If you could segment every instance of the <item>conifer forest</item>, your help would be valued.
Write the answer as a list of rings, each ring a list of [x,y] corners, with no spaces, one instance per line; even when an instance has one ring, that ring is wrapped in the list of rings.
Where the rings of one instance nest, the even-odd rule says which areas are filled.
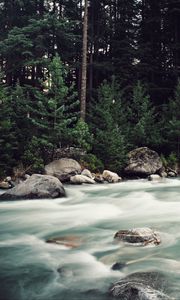
[[[52,160],[57,149],[70,147],[79,148],[86,153],[84,160],[96,171],[105,167],[120,173],[126,161],[126,156],[129,151],[137,147],[146,146],[158,152],[164,161],[178,162],[180,158],[180,1],[173,0],[65,0],[0,0],[0,177],[10,174],[14,168],[20,165],[32,172],[41,172],[45,164]]]

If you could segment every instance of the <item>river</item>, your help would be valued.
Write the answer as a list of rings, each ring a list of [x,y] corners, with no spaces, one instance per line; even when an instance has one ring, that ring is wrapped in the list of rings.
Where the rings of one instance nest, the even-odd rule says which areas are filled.
[[[75,186],[65,186],[68,197],[52,200],[45,200],[6,201],[0,203],[0,300],[106,300],[106,294],[111,284],[123,277],[134,272],[158,271],[163,273],[168,279],[168,296],[180,300],[180,179],[167,179],[159,183],[142,180],[129,181],[116,184],[107,184]],[[137,227],[150,227],[160,232],[162,243],[158,246],[138,247],[114,243],[113,236],[119,229],[139,228]],[[79,237],[80,243],[79,247],[71,249],[65,246],[45,243],[48,238],[67,235]],[[120,271],[114,271],[110,268],[114,262],[132,262]]]

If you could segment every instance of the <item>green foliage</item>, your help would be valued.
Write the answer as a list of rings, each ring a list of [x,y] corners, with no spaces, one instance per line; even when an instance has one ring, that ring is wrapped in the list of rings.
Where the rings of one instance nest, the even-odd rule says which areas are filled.
[[[176,167],[178,162],[178,158],[176,154],[172,152],[171,152],[167,160],[168,166],[172,168],[175,168]]]
[[[133,90],[132,101],[128,110],[128,114],[130,129],[131,127],[130,139],[132,143],[133,147],[137,147],[144,146],[154,147],[160,143],[160,137],[158,134],[157,128],[155,122],[155,112],[150,101],[150,98],[140,81],[138,81]]]
[[[102,160],[106,168],[112,169],[114,171],[120,172],[124,165],[126,148],[125,143],[125,139],[124,135],[122,131],[124,124],[121,124],[120,120],[123,120],[123,113],[120,109],[120,105],[119,92],[113,78],[111,85],[106,82],[99,88],[98,98],[98,102],[92,107],[91,120],[91,124],[94,137],[93,152],[96,156]]]
[[[11,104],[12,104],[10,97],[9,97],[7,89],[1,81],[0,86],[0,172],[1,176],[7,174],[5,173],[10,172],[11,168],[16,164],[16,158],[15,158],[18,148],[17,140],[15,134],[15,123],[13,119],[13,109]],[[0,79],[2,80],[2,76]]]
[[[169,104],[168,119],[169,121],[167,125],[168,139],[170,141],[174,148],[173,150],[177,153],[178,158],[180,158],[180,152],[179,154],[180,148],[180,79],[179,79],[175,90],[174,97],[173,99],[170,99]]]
[[[180,82],[178,82],[174,95],[173,90],[179,71],[179,48],[180,36],[177,31],[180,23],[178,16],[178,1],[138,1],[134,0],[104,1],[89,1],[89,28],[88,51],[89,59],[87,105],[89,119],[87,124],[79,120],[79,103],[78,98],[81,73],[82,19],[83,1],[43,1],[25,0],[7,1],[3,0],[0,6],[0,52],[1,56],[0,69],[4,71],[4,75],[0,85],[0,166],[1,172],[16,165],[23,156],[25,164],[36,165],[35,170],[41,169],[42,160],[46,159],[45,149],[51,149],[52,154],[55,148],[61,146],[77,146],[94,153],[109,168],[119,171],[124,167],[126,153],[131,149],[138,146],[148,146],[168,156],[172,152],[180,159]],[[149,95],[144,87],[138,79],[142,80],[148,90]],[[134,82],[138,82],[133,90]],[[112,75],[116,76],[118,83],[115,79]],[[34,146],[38,151],[32,150]]]
[[[30,142],[28,143],[23,155],[22,160],[24,166],[29,168],[29,172],[34,173],[42,173],[44,169],[44,164],[43,155],[48,146],[47,143],[47,141],[42,139],[43,138],[38,138],[34,136],[33,136]]]
[[[172,152],[167,156],[165,157],[162,153],[161,155],[161,159],[164,167],[166,168],[170,167],[169,168],[175,169],[179,161],[177,155],[173,152]]]
[[[79,119],[77,123],[74,128],[73,128],[71,133],[72,139],[73,144],[86,151],[90,151],[92,146],[93,138],[92,134],[90,133],[89,128],[86,122],[85,122],[81,119]]]
[[[73,93],[73,86],[71,86],[69,90],[65,82],[66,72],[60,58],[56,55],[53,59],[49,64],[49,80],[45,87],[43,92],[36,89],[31,89],[35,99],[32,98],[31,102],[30,111],[30,115],[29,117],[34,128],[33,131],[36,136],[41,136],[49,143],[55,148],[61,145],[68,144],[67,137],[70,137],[71,127],[77,118],[76,113],[71,111],[74,107],[78,105],[78,101],[74,98],[77,96],[76,93]]]
[[[102,161],[95,156],[94,154],[90,153],[86,154],[83,158],[83,159],[80,160],[80,163],[83,167],[88,169],[92,171],[93,172],[102,172],[104,170],[104,166]]]

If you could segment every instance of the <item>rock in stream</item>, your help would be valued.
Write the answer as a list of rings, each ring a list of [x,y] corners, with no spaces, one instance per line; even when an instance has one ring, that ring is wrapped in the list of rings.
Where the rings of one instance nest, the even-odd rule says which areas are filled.
[[[167,281],[165,277],[161,274],[157,272],[144,272],[140,273],[134,273],[124,278],[112,285],[109,291],[110,296],[111,296],[118,299],[125,300],[168,300],[172,299],[166,294],[165,290],[167,286]]]
[[[153,245],[158,245],[162,242],[161,241],[159,234],[153,230],[149,228],[136,228],[134,229],[124,230],[120,230],[115,234],[114,238],[116,241],[120,241],[125,242],[131,244],[143,246],[149,245],[149,244]]]

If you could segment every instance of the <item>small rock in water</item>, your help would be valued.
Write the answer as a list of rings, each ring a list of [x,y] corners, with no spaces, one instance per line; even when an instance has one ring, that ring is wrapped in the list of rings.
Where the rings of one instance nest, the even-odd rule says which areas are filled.
[[[102,175],[104,180],[108,182],[109,183],[117,183],[123,180],[122,179],[122,178],[117,175],[119,174],[110,171],[108,170],[104,170]]]
[[[84,175],[75,175],[70,177],[70,182],[74,184],[81,184],[85,183],[89,184],[93,184],[95,183],[94,179],[91,178]]]
[[[162,180],[162,177],[160,175],[156,174],[151,174],[150,176],[149,174],[148,180],[151,181],[157,181],[157,182]]]
[[[3,181],[1,182],[0,183],[0,189],[7,189],[11,188],[11,184],[10,186],[9,182]]]
[[[121,230],[119,231],[115,234],[114,239],[118,241],[126,242],[132,244],[144,246],[151,244],[158,245],[162,242],[158,233],[149,228],[135,228],[137,229]]]
[[[111,268],[112,270],[117,271],[123,269],[125,266],[126,268],[126,263],[117,262],[113,264]]]
[[[175,171],[171,171],[169,172],[168,173],[168,177],[173,178],[177,177],[177,173]]]
[[[48,243],[60,245],[65,246],[71,248],[76,248],[80,246],[80,239],[78,237],[74,236],[65,236],[63,237],[55,237],[51,238],[46,241]]]

